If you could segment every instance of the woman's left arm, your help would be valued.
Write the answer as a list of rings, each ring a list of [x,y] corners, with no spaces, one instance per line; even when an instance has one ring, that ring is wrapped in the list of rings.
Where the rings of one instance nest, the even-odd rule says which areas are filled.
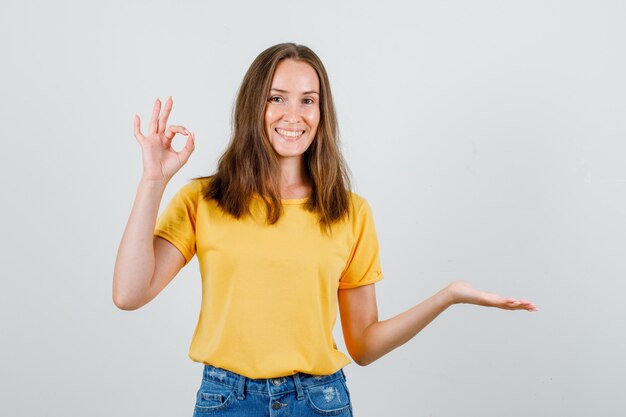
[[[375,291],[375,283],[355,288],[338,290],[338,300],[345,343],[349,353],[356,363],[362,366],[368,365],[411,339],[451,305],[463,303],[513,310],[519,310],[538,311],[532,301],[501,297],[495,294],[475,289],[468,283],[461,281],[456,281],[429,298],[400,314],[389,319],[378,321],[378,315]]]

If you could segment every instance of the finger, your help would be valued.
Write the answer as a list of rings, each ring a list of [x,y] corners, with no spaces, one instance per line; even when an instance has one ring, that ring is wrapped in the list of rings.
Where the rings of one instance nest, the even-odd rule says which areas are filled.
[[[173,99],[172,101],[171,95],[166,102],[165,105],[164,110],[159,120],[158,125],[157,133],[162,133],[166,130],[167,122],[169,115],[170,115],[173,104]]]
[[[161,107],[161,102],[159,98],[157,98],[153,107],[153,111],[151,116],[149,128],[149,134],[152,135],[156,133],[157,133],[158,127],[158,119]]]
[[[517,309],[521,306],[520,305],[519,301],[512,298],[503,298],[499,304],[497,305],[500,307],[506,309],[513,310]]]
[[[524,303],[520,302],[520,303],[514,306],[514,309],[523,309],[529,311],[536,311],[538,310],[536,306],[534,304],[530,303]]]
[[[190,133],[188,138],[183,149],[179,152],[178,152],[180,160],[183,164],[187,162],[192,152],[194,151],[195,147],[195,135],[192,133]]]
[[[164,133],[164,137],[163,141],[165,145],[169,146],[174,138],[176,133],[182,134],[187,136],[190,134],[188,130],[182,126],[176,125],[170,125]]]
[[[134,134],[135,138],[139,141],[145,139],[141,131],[140,123],[141,123],[139,115],[136,114],[134,118]]]
[[[537,311],[538,310],[537,306],[533,303],[529,303],[531,302],[522,304],[523,307],[527,310],[533,311]]]

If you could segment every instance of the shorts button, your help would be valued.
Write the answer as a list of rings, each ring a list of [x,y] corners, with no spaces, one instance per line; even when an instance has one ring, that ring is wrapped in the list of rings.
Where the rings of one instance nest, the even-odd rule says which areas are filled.
[[[272,383],[276,386],[277,386],[281,385],[284,381],[284,378],[274,378],[276,379],[272,379]]]

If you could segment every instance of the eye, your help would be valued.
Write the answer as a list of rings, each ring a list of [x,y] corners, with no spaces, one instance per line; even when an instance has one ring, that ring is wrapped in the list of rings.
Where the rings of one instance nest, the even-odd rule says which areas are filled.
[[[303,100],[304,104],[314,104],[314,100],[311,98],[306,98]]]
[[[277,103],[281,103],[283,101],[282,97],[278,96],[271,96],[268,101],[270,102]]]

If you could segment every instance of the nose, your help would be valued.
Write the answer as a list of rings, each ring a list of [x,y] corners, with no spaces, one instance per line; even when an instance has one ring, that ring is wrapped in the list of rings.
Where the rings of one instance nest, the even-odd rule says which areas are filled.
[[[283,117],[284,121],[293,123],[297,122],[301,120],[301,116],[299,107],[297,103],[287,103],[284,108],[284,113]]]

